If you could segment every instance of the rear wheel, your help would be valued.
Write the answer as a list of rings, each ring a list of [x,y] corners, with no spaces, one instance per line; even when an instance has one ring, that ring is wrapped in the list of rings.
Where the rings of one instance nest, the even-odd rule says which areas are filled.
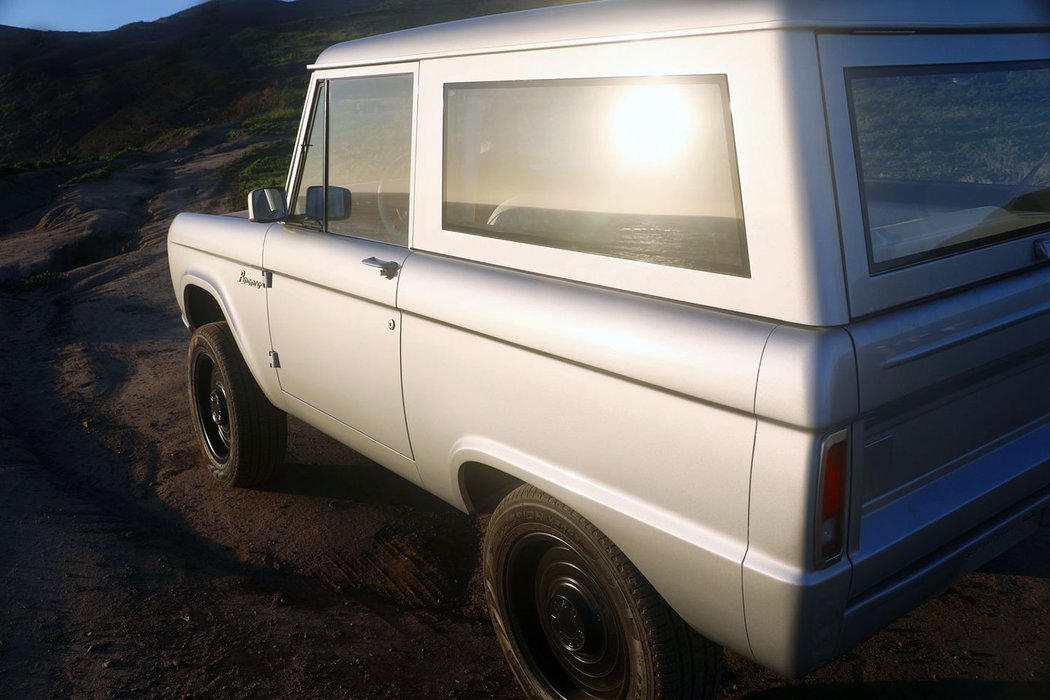
[[[507,496],[493,514],[486,536],[484,554],[486,592],[497,636],[515,676],[530,698],[621,700],[627,698],[711,698],[715,694],[720,658],[719,647],[692,632],[668,606],[620,550],[582,516],[545,493],[526,484]]]
[[[273,406],[265,397],[243,360],[226,323],[211,323],[197,329],[191,339],[189,349],[189,396],[194,427],[215,478],[222,486],[241,487],[259,483],[271,478],[283,461],[286,449],[287,423],[286,414]]]

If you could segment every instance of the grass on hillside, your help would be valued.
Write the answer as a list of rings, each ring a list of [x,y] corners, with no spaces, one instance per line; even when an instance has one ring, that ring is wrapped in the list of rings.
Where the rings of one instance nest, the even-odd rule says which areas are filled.
[[[251,190],[266,187],[285,187],[292,151],[292,140],[289,138],[252,147],[235,162],[226,169],[223,179],[227,184],[224,196],[224,206],[229,210],[244,210],[247,206],[247,195]]]

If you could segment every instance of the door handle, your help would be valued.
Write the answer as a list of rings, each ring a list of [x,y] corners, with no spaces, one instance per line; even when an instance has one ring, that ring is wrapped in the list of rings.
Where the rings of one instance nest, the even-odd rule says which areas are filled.
[[[388,279],[392,279],[396,277],[401,266],[398,262],[382,260],[372,256],[361,261],[364,265],[378,269],[380,275]]]

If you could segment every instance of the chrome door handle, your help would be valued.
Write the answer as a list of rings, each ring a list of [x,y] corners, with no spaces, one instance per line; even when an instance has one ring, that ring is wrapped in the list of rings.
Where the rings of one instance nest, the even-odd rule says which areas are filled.
[[[363,264],[370,267],[378,268],[380,275],[389,279],[396,277],[401,266],[398,262],[382,260],[375,257],[371,257],[361,260]]]

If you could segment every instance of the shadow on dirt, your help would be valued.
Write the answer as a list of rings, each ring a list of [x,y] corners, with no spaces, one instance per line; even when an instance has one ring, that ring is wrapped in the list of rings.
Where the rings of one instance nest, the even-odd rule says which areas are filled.
[[[253,488],[257,491],[322,498],[380,505],[409,505],[456,513],[452,507],[379,465],[358,458],[354,463],[334,464],[315,464],[287,463],[274,478]]]
[[[1045,525],[1037,533],[1027,540],[1023,547],[1015,547],[982,567],[980,571],[988,573],[1042,578],[1050,580],[1050,526]],[[1041,697],[1050,698],[1050,690]]]
[[[1050,697],[1050,681],[1029,683],[984,681],[950,679],[952,680],[920,682],[886,682],[795,686],[774,688],[752,692],[746,696],[746,700],[878,700],[1044,700]]]

